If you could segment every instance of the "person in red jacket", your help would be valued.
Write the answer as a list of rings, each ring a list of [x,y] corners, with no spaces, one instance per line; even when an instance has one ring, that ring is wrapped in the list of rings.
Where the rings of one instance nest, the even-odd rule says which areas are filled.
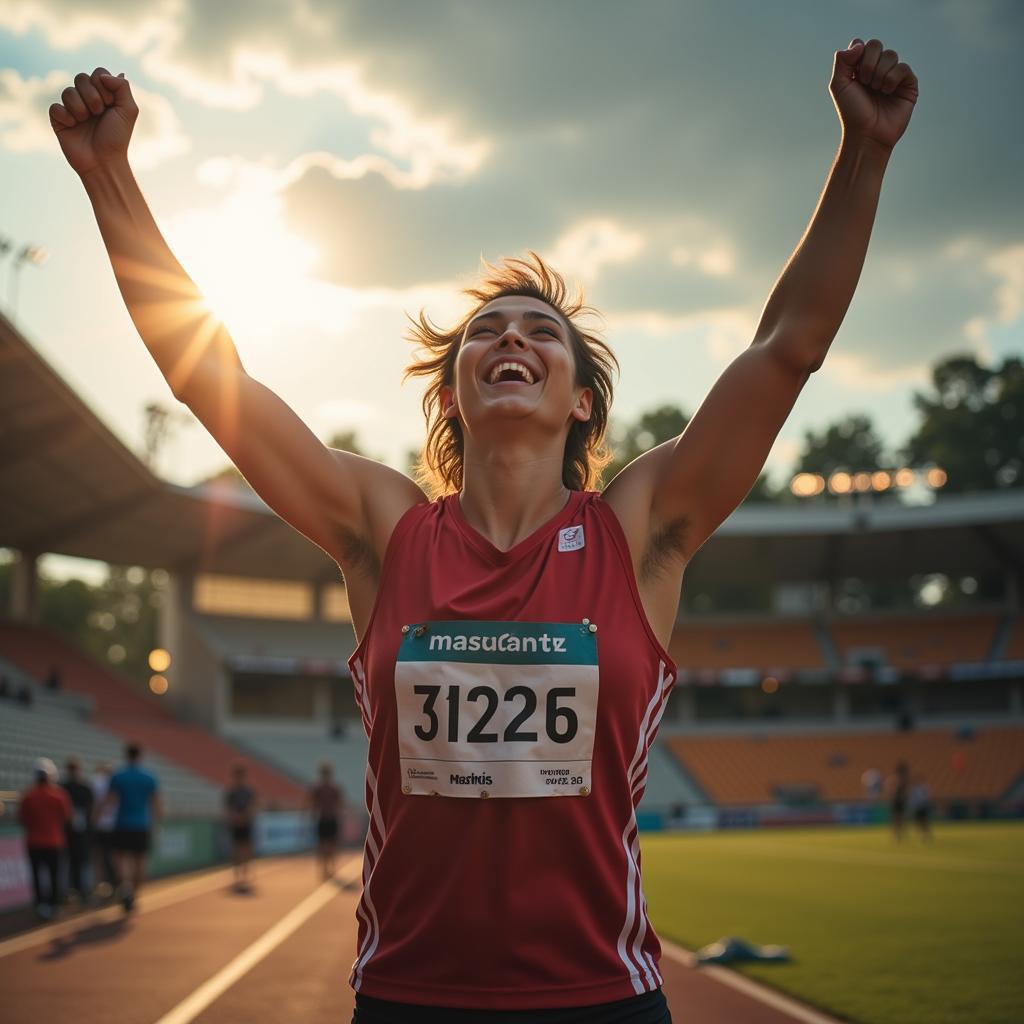
[[[35,782],[22,795],[19,807],[19,820],[25,830],[26,845],[32,872],[35,911],[40,918],[51,919],[61,901],[60,858],[65,846],[65,829],[72,817],[71,804],[66,791],[52,781],[57,775],[56,765],[48,758],[38,758],[34,764]],[[42,877],[44,870],[49,875],[45,897]]]

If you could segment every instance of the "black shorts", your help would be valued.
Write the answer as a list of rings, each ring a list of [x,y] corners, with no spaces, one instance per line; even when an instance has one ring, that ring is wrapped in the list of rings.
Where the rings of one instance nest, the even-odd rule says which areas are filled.
[[[661,988],[654,991],[616,1001],[580,1007],[526,1010],[480,1010],[419,1005],[378,999],[356,993],[352,1024],[597,1024],[671,1024],[671,1015]]]
[[[245,824],[231,826],[231,837],[234,844],[247,844],[252,842],[252,828],[251,824]]]
[[[150,831],[146,829],[115,829],[111,834],[111,846],[117,851],[129,853],[143,854],[149,851],[151,843]]]
[[[317,833],[319,841],[336,840],[338,835],[338,822],[334,819],[319,819],[317,825]]]

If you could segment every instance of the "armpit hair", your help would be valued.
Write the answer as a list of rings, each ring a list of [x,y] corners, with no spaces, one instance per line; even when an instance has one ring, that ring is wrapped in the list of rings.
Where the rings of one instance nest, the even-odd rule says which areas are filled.
[[[346,530],[339,533],[340,547],[340,566],[344,577],[346,573],[363,575],[373,579],[379,577],[380,569],[380,561],[374,549],[368,540],[351,531]]]
[[[665,523],[652,533],[641,562],[640,575],[642,581],[649,581],[664,573],[674,565],[683,561],[683,553],[690,520],[685,516],[680,516]]]

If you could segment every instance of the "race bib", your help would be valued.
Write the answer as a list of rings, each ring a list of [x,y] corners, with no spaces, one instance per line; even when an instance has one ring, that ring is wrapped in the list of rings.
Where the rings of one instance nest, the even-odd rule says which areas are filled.
[[[501,797],[586,796],[591,792],[591,770],[599,690],[596,625],[584,623],[464,621],[424,622],[404,627],[395,672],[402,791],[406,794],[484,798]]]

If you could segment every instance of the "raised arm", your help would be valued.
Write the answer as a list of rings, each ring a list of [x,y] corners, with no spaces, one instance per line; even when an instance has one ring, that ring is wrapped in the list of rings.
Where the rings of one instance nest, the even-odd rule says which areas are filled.
[[[918,94],[917,79],[909,67],[875,38],[865,43],[855,39],[845,51],[836,51],[830,90],[843,127],[840,148],[812,221],[768,299],[751,345],[726,368],[681,435],[641,455],[611,482],[607,492],[631,538],[660,538],[688,560],[743,499],[757,480],[777,435],[808,378],[822,364],[850,303],[864,262],[885,170],[893,148],[907,127]]]
[[[66,159],[83,180],[121,293],[136,329],[177,399],[189,407],[260,496],[282,518],[333,557],[347,574],[372,564],[386,544],[395,520],[412,504],[425,498],[417,485],[402,474],[372,460],[326,447],[280,397],[246,373],[229,332],[208,308],[199,289],[178,262],[162,236],[130,168],[127,149],[138,112],[128,81],[99,67],[90,75],[81,72],[50,109],[50,121]]]

